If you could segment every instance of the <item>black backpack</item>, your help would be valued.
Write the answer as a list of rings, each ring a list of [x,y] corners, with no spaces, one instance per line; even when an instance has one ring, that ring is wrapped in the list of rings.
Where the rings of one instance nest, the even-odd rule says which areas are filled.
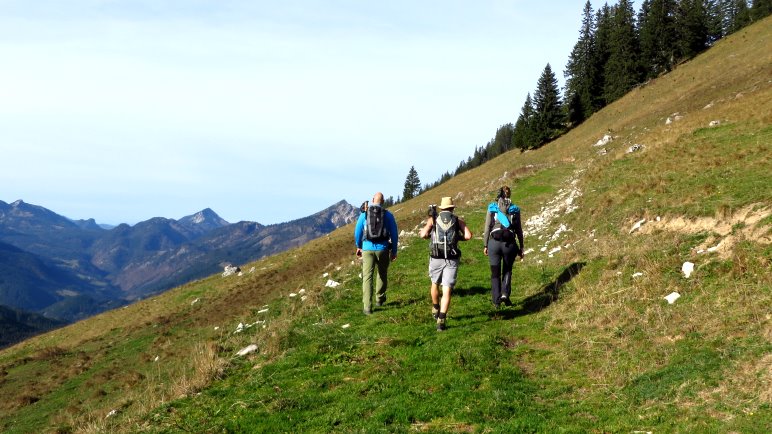
[[[509,227],[504,227],[497,217],[497,212],[493,211],[490,211],[491,207],[498,206],[495,202],[489,205],[490,222],[489,231],[491,237],[498,241],[511,242],[515,240],[515,235],[513,225],[516,213],[518,213],[519,209],[516,205],[512,213],[507,212],[506,214],[509,222]],[[507,209],[509,212],[509,206],[511,202],[507,200]]]
[[[390,236],[385,224],[385,215],[386,211],[379,205],[370,204],[367,208],[366,214],[364,234],[364,238],[371,241],[384,241]]]
[[[458,217],[453,214],[449,211],[443,211],[438,214],[435,219],[434,226],[430,241],[430,255],[434,258],[455,259],[460,258],[461,252],[458,246],[459,232]]]

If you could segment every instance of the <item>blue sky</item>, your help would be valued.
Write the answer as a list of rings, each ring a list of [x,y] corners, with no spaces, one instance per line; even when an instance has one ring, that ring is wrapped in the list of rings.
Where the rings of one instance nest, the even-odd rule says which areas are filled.
[[[578,35],[584,1],[280,1],[236,1],[0,0],[0,200],[10,202],[21,199],[74,219],[94,218],[102,224],[134,223],[158,216],[176,219],[208,207],[230,222],[246,220],[269,224],[307,216],[343,199],[357,205],[379,190],[387,196],[400,196],[411,164],[425,183],[434,181],[491,139],[499,126],[515,120],[528,92],[532,92],[545,65],[549,62],[562,84],[565,64]]]

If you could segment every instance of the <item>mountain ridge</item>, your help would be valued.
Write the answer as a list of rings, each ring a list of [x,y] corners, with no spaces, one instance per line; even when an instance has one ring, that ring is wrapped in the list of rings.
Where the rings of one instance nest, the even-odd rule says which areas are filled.
[[[122,224],[108,230],[100,227],[93,219],[73,221],[41,206],[18,200],[10,204],[0,201],[0,242],[20,249],[31,256],[22,261],[17,251],[15,259],[8,255],[0,257],[0,267],[4,264],[9,269],[22,269],[21,264],[31,264],[32,255],[47,264],[50,276],[60,276],[61,282],[52,281],[49,286],[59,285],[67,291],[50,291],[48,296],[39,295],[45,303],[17,304],[9,289],[0,293],[0,304],[26,309],[67,320],[78,320],[103,310],[140,299],[186,281],[213,273],[228,263],[239,263],[277,252],[322,235],[351,220],[357,211],[353,206],[342,200],[313,215],[269,226],[253,222],[229,223],[208,207],[178,220],[162,217],[155,217],[134,225]],[[23,274],[15,273],[14,282],[21,285]]]

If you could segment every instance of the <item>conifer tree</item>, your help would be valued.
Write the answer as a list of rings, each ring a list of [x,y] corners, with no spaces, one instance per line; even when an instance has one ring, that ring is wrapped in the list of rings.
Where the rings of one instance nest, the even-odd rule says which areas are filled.
[[[570,124],[574,125],[580,123],[591,115],[596,110],[595,97],[598,85],[596,81],[598,77],[596,70],[596,65],[593,58],[595,47],[595,28],[593,12],[591,4],[589,0],[584,5],[580,36],[571,53],[564,74],[566,81],[565,96],[566,100],[568,120]]]
[[[513,147],[520,149],[522,151],[535,148],[538,144],[535,133],[533,129],[534,111],[532,99],[530,93],[528,93],[520,114],[515,125],[512,140]]]
[[[632,0],[619,0],[618,4],[613,8],[611,33],[609,43],[609,58],[605,70],[604,92],[606,101],[610,103],[623,96],[637,84],[640,83],[640,50],[635,28],[635,21]]]
[[[710,46],[725,35],[723,27],[723,14],[721,8],[721,0],[704,0],[703,3],[706,15],[707,37],[706,45]]]
[[[639,34],[642,66],[645,72],[645,78],[650,78],[658,76],[672,69],[677,59],[677,48],[678,42],[676,24],[677,5],[675,0],[644,0],[638,18],[638,30]]]
[[[762,19],[772,14],[772,0],[753,0],[751,8],[751,16],[752,20],[757,21]]]
[[[421,182],[417,173],[413,165],[411,167],[405,181],[402,200],[406,200],[411,199],[416,196],[420,192],[421,186]]]
[[[707,48],[709,43],[709,21],[706,6],[704,0],[681,0],[678,9],[678,13],[676,23],[678,38],[678,51],[680,59],[688,59],[693,57]]]
[[[721,10],[723,17],[723,23],[724,35],[728,35],[735,32],[749,24],[751,20],[750,10],[746,0],[721,0]]]
[[[534,117],[533,124],[538,144],[539,146],[560,135],[564,131],[563,118],[563,108],[555,75],[552,71],[551,67],[548,62],[539,79],[533,96]]]
[[[597,75],[594,81],[595,84],[593,93],[595,108],[595,112],[609,103],[605,95],[606,69],[610,55],[610,49],[613,25],[612,18],[612,9],[607,3],[597,10],[595,22],[596,24],[594,39],[595,42],[592,59],[593,65],[593,70]]]
[[[508,123],[498,128],[495,135],[491,146],[488,153],[488,158],[491,159],[508,151],[512,145],[512,137],[514,133],[514,126],[512,123]]]

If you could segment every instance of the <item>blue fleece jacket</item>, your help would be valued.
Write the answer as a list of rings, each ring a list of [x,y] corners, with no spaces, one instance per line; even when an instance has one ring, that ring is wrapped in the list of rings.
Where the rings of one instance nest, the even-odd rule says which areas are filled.
[[[508,217],[498,206],[496,202],[491,202],[488,207],[488,211],[491,212],[496,213],[496,216],[501,225],[505,228],[509,228],[510,222]],[[511,203],[506,211],[510,214],[514,214],[520,211],[518,206]]]
[[[388,249],[390,246],[393,255],[397,255],[398,245],[398,230],[394,216],[388,211],[384,209],[384,222],[389,233],[390,244],[388,240],[381,242],[374,242],[364,239],[364,233],[366,221],[366,213],[361,213],[356,224],[354,238],[355,236],[355,243],[357,248],[368,251],[378,251]]]

